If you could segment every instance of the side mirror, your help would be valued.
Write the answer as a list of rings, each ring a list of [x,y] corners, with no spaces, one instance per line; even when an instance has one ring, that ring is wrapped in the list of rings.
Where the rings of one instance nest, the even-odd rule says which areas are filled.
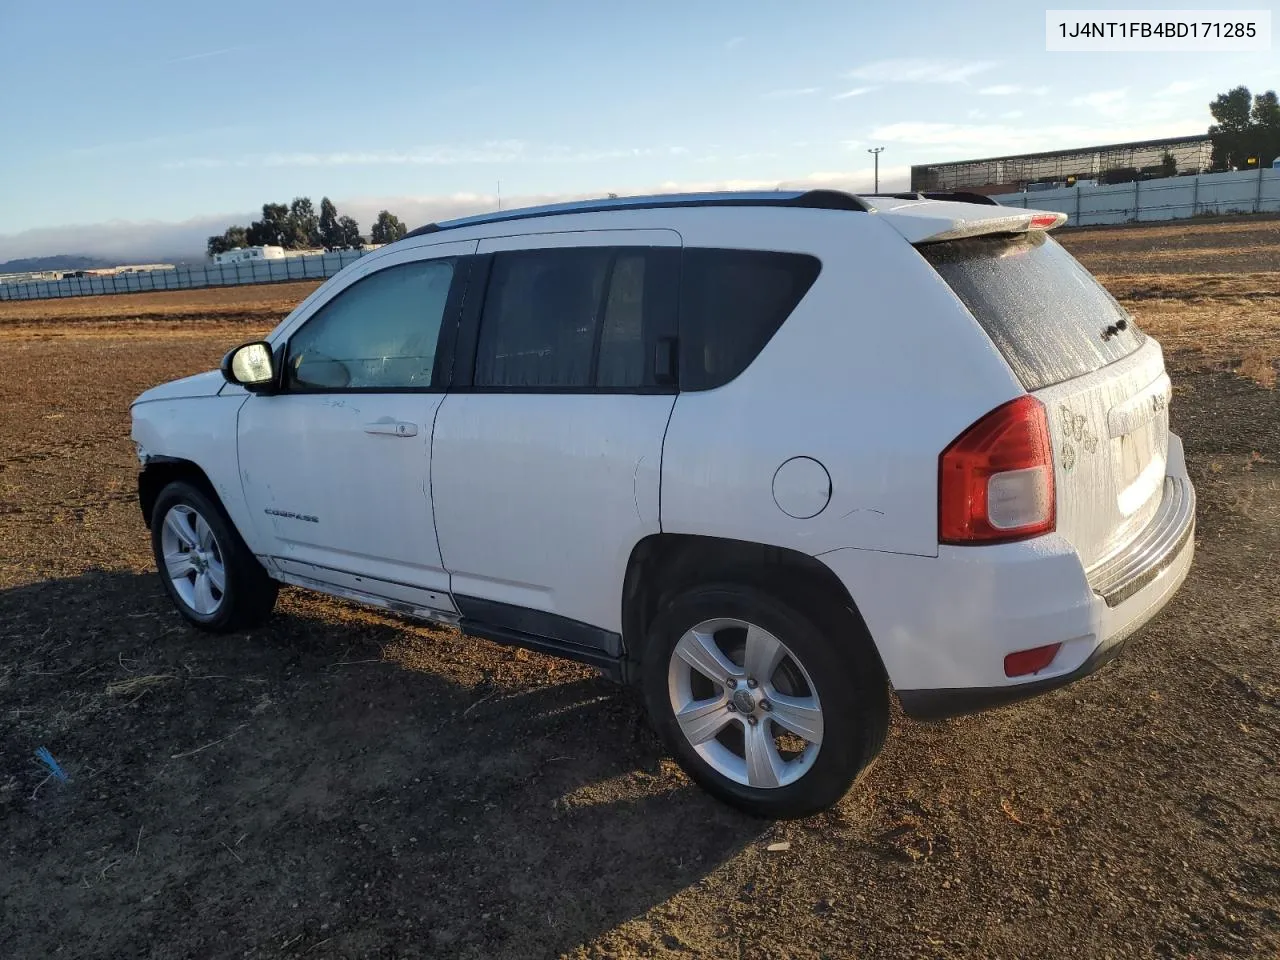
[[[231,350],[224,356],[221,366],[221,371],[228,382],[242,386],[251,391],[258,392],[269,389],[275,385],[277,379],[271,346],[263,340],[241,345]]]

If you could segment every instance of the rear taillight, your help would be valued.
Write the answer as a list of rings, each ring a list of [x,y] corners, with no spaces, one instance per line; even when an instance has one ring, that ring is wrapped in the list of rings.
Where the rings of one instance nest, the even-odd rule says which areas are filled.
[[[1025,395],[998,407],[966,430],[941,454],[939,478],[939,539],[946,544],[984,544],[1021,540],[1055,530],[1055,495],[1051,447],[1045,407],[1034,397]]]

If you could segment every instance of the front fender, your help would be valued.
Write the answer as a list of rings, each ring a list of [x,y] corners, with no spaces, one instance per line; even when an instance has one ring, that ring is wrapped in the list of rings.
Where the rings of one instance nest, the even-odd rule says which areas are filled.
[[[192,463],[204,473],[235,527],[254,554],[265,552],[249,515],[239,474],[236,434],[238,412],[248,396],[242,395],[208,396],[135,403],[132,409],[131,437],[136,445],[141,468],[146,469],[175,461]]]

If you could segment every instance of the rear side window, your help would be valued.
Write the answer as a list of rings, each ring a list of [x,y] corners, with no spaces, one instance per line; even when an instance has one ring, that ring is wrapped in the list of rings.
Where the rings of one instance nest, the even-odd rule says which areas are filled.
[[[1120,304],[1059,244],[1042,231],[1015,237],[980,237],[922,245],[917,248],[972,313],[1029,392],[1095,371],[1134,352],[1146,339]]]
[[[680,306],[680,389],[695,391],[715,388],[730,382],[746,369],[785,321],[815,281],[821,269],[820,261],[810,255],[759,251],[688,248],[683,253]]]
[[[517,251],[495,254],[480,325],[474,381],[475,387],[526,390],[593,390],[619,392],[659,388],[654,377],[654,346],[658,338],[675,334],[677,250],[662,248],[635,247],[583,247]]]

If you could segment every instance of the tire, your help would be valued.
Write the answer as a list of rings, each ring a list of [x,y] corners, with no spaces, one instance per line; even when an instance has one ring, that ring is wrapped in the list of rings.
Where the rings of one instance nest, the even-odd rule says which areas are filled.
[[[691,588],[663,601],[649,631],[641,669],[641,683],[649,717],[662,740],[691,778],[714,796],[750,814],[770,818],[797,818],[821,812],[837,802],[878,755],[886,736],[889,714],[888,682],[869,637],[850,614],[824,598],[797,591],[804,608],[754,587],[729,582]],[[754,672],[769,675],[747,677],[748,651],[753,651]]]
[[[156,498],[151,519],[153,553],[164,588],[183,617],[195,627],[217,634],[260,625],[271,614],[279,589],[242,540],[219,503],[205,490],[187,481],[174,481],[165,486]]]

